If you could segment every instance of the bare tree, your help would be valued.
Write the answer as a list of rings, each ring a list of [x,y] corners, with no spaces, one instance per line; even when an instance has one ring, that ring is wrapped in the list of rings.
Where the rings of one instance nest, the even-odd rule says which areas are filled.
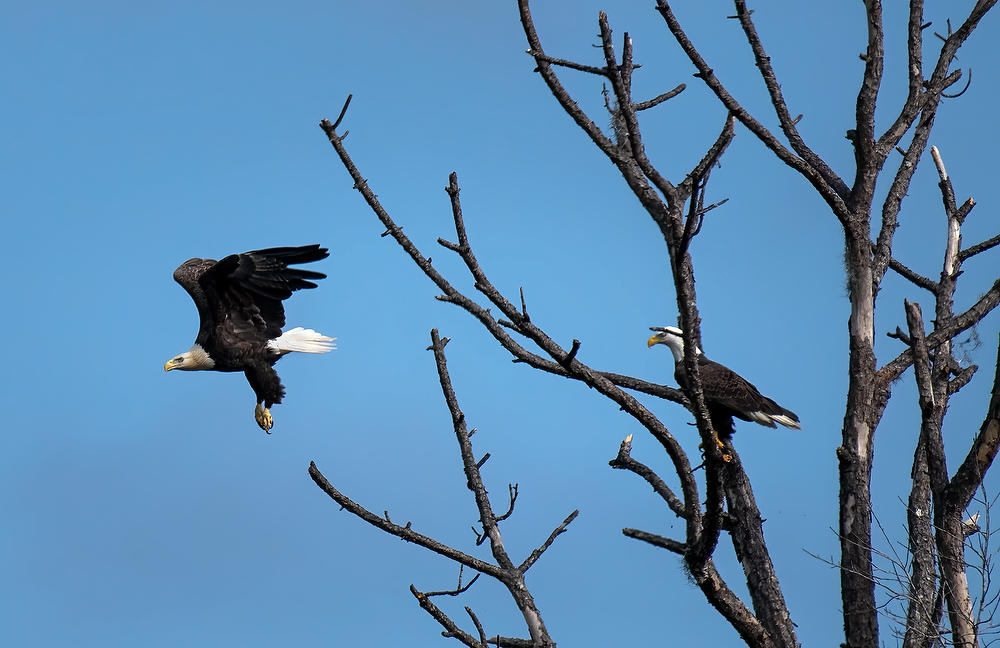
[[[720,450],[702,390],[695,350],[701,346],[691,242],[706,225],[706,214],[722,203],[706,204],[708,179],[739,128],[745,129],[816,191],[843,229],[849,301],[849,376],[839,457],[839,562],[846,647],[873,648],[880,644],[878,587],[886,582],[873,541],[871,484],[874,438],[890,398],[892,384],[912,365],[919,393],[921,428],[913,433],[913,480],[907,502],[906,559],[895,562],[897,581],[906,584],[893,592],[906,610],[900,615],[902,645],[912,647],[950,643],[963,648],[980,645],[981,626],[991,618],[989,583],[990,552],[982,550],[975,566],[982,582],[978,596],[970,592],[966,551],[969,537],[983,537],[975,521],[963,520],[1000,446],[1000,360],[981,428],[968,447],[951,448],[963,461],[949,474],[942,428],[950,397],[968,384],[978,367],[961,365],[955,354],[956,340],[1000,304],[1000,277],[966,311],[953,311],[963,263],[1000,244],[1000,235],[963,248],[960,229],[976,203],[970,198],[959,204],[940,153],[932,147],[947,226],[940,277],[923,277],[893,255],[893,242],[902,206],[920,160],[925,156],[940,103],[964,76],[953,66],[958,52],[997,0],[977,0],[960,23],[926,45],[923,0],[910,0],[907,22],[907,95],[900,106],[879,106],[892,120],[881,134],[874,127],[886,48],[880,0],[866,0],[867,42],[853,128],[847,133],[855,152],[854,178],[842,179],[801,136],[746,1],[735,0],[733,19],[739,22],[781,130],[773,133],[728,90],[688,35],[667,0],[657,0],[657,12],[700,80],[719,101],[720,130],[698,160],[691,160],[684,176],[671,181],[647,157],[638,116],[684,91],[683,83],[650,99],[633,97],[633,43],[626,32],[617,51],[608,16],[599,14],[600,54],[595,61],[575,62],[546,53],[526,0],[519,0],[520,19],[536,69],[556,101],[614,166],[659,229],[668,255],[685,344],[684,367],[690,380],[685,391],[588,366],[578,359],[579,340],[563,347],[531,319],[524,298],[502,294],[478,262],[464,221],[457,175],[452,173],[448,187],[456,240],[437,239],[440,245],[461,257],[480,295],[465,295],[439,271],[387,212],[350,156],[339,128],[349,105],[335,121],[320,124],[358,190],[392,237],[442,293],[437,297],[470,313],[516,360],[541,371],[579,381],[610,400],[641,424],[666,452],[672,474],[669,479],[631,456],[631,436],[622,443],[610,466],[631,472],[648,482],[670,510],[684,521],[684,537],[672,538],[644,530],[624,529],[624,534],[682,556],[688,571],[706,599],[751,647],[794,647],[799,643],[762,528],[762,519],[749,478],[734,447]],[[469,610],[477,634],[466,632],[414,588],[419,604],[465,645],[553,646],[522,575],[574,517],[570,516],[522,563],[516,566],[503,548],[498,523],[485,492],[444,362],[444,344],[434,331],[432,346],[468,477],[481,516],[482,536],[490,541],[497,564],[484,563],[364,509],[337,491],[313,465],[309,473],[343,507],[383,530],[426,547],[505,584],[525,619],[529,639],[487,638],[478,617]],[[901,314],[908,326],[890,333],[904,345],[895,358],[879,359],[875,351],[877,298],[889,269],[930,295],[935,312],[928,332],[920,305],[907,301]],[[659,396],[691,410],[704,448],[704,472],[697,471],[672,432],[632,395],[633,391]],[[560,74],[590,74],[604,83],[612,128],[609,135],[597,123],[608,119],[586,114],[564,86]],[[716,568],[715,555],[726,537],[744,572],[749,600],[741,599]],[[886,196],[880,207],[875,202],[880,188]]]

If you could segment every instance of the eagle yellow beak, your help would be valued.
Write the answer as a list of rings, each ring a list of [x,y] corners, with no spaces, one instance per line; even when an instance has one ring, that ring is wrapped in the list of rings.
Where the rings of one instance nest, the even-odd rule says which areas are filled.
[[[164,365],[164,371],[166,372],[171,370],[174,368],[173,364],[173,360],[169,360],[171,361],[167,361]]]
[[[649,348],[660,342],[659,334],[652,335],[647,341],[647,348]]]

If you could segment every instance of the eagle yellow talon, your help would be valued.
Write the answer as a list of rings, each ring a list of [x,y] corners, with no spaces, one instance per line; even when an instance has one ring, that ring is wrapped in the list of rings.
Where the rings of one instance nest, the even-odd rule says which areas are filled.
[[[727,447],[725,443],[716,436],[716,442],[720,451],[722,460],[727,463],[732,462],[733,458],[732,454],[729,452]]]
[[[715,441],[721,453],[721,457],[724,462],[729,463],[733,460],[732,454],[727,451],[727,447],[725,443],[720,439],[716,435]],[[699,444],[699,449],[704,451],[704,444]]]
[[[270,430],[273,426],[273,419],[268,408],[263,407],[259,402],[255,408],[255,419],[257,423],[266,433],[270,434]]]

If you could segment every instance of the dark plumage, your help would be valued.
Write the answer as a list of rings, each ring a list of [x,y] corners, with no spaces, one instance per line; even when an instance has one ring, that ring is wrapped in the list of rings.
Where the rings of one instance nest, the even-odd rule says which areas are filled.
[[[320,353],[332,350],[332,339],[314,331],[298,328],[282,333],[285,316],[282,302],[297,290],[317,287],[315,281],[326,277],[321,273],[288,266],[317,261],[329,256],[328,250],[316,244],[302,247],[280,247],[230,255],[219,261],[194,258],[182,263],[172,276],[191,296],[199,312],[200,326],[194,347],[164,364],[166,370],[211,370],[227,372],[243,371],[257,398],[255,417],[262,429],[268,432],[273,424],[269,409],[283,399],[284,389],[273,366],[280,357],[292,351]]]
[[[706,404],[716,433],[723,439],[731,437],[734,432],[733,417],[748,421],[752,421],[774,429],[778,423],[791,428],[801,429],[798,416],[760,393],[754,385],[732,370],[706,357],[697,349],[699,374]],[[675,379],[682,388],[688,389],[687,375],[684,367],[682,330],[675,327],[655,327],[656,334],[649,338],[647,345],[664,344],[671,348],[675,361]]]

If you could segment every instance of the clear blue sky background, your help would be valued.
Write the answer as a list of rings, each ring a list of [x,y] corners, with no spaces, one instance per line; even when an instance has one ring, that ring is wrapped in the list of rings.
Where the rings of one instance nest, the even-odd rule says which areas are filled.
[[[521,484],[517,512],[503,527],[508,550],[522,558],[576,507],[581,516],[529,574],[529,584],[559,645],[735,645],[739,640],[688,582],[677,557],[622,537],[625,525],[679,537],[683,528],[636,477],[607,467],[624,435],[636,433],[634,456],[669,474],[664,455],[637,425],[584,386],[517,366],[467,314],[434,300],[435,288],[381,231],[317,126],[353,92],[347,147],[388,210],[454,283],[473,292],[459,262],[433,241],[453,237],[445,187],[449,171],[458,171],[470,235],[486,271],[510,297],[523,285],[533,319],[559,341],[582,340],[581,361],[672,385],[672,364],[666,348],[646,349],[647,326],[675,323],[676,311],[662,239],[611,166],[558,107],[532,68],[513,2],[354,3],[46,2],[5,4],[0,21],[2,211],[5,225],[4,448],[0,455],[0,644],[11,646],[451,645],[406,589],[444,590],[456,585],[457,566],[368,527],[336,507],[306,476],[311,459],[350,497],[457,547],[486,557],[469,530],[476,517],[427,345],[432,326],[454,339],[448,348],[453,378],[480,454],[493,453],[484,473],[500,507],[509,481]],[[740,425],[737,442],[755,486],[777,568],[803,643],[831,645],[841,637],[837,571],[807,553],[836,558],[836,459],[846,378],[846,303],[839,226],[811,189],[742,129],[711,181],[711,200],[729,197],[693,245],[706,349],[802,416],[803,432]],[[162,373],[162,362],[190,346],[197,328],[196,310],[170,274],[186,258],[315,241],[331,247],[323,285],[290,301],[287,321],[339,336],[340,350],[323,357],[289,357],[278,366],[289,393],[269,437],[253,424],[253,395],[241,375]],[[687,92],[642,117],[649,154],[671,178],[679,181],[715,137],[726,115],[695,78],[649,1],[598,5],[589,1],[537,2],[536,20],[549,54],[598,64],[596,12],[607,9],[616,34],[632,32],[638,62],[636,95],[649,98],[684,81]],[[851,125],[865,31],[861,5],[785,2],[754,13],[805,138],[846,178],[853,177],[851,149],[843,134]],[[958,61],[976,71],[968,94],[943,104],[935,136],[962,199],[972,194],[979,204],[964,229],[967,244],[997,232],[995,174],[998,22],[992,15]],[[723,81],[770,125],[765,94],[727,3],[685,3],[679,14]],[[898,540],[916,423],[911,375],[899,381],[877,444],[876,503],[887,531]],[[904,208],[896,256],[928,276],[938,275],[944,222],[933,167],[924,160]],[[1000,320],[994,316],[978,329],[984,344],[968,354],[983,370],[952,406],[947,432],[952,467],[984,415]],[[439,603],[468,628],[462,604],[476,609],[489,634],[524,635],[523,624],[500,587],[483,581],[463,598]],[[880,124],[887,124],[904,88],[903,16],[889,6],[890,39]],[[890,276],[879,305],[880,332],[903,324],[903,296],[931,305],[926,296]],[[969,262],[957,307],[970,305],[996,276],[997,254]],[[645,399],[696,456],[696,436],[679,406]],[[564,71],[571,92],[602,123],[599,80]],[[963,14],[949,2],[927,7],[935,31]],[[727,543],[718,551],[723,572],[741,592],[742,575]],[[884,363],[902,348],[880,334],[877,352]]]

